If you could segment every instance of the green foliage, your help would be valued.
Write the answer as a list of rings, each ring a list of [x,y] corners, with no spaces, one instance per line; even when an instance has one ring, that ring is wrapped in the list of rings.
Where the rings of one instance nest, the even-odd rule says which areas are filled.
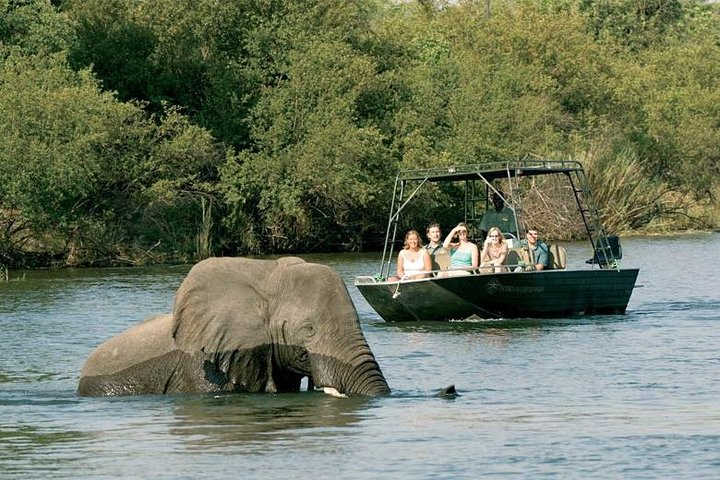
[[[656,159],[648,159],[647,165],[655,168],[654,172],[677,187],[684,186],[697,192],[699,199],[708,196],[720,175],[720,89],[718,83],[720,76],[720,50],[714,41],[699,39],[691,45],[678,45],[666,50],[647,55],[648,71],[654,83],[654,94],[644,102],[643,109],[646,115],[647,135],[652,138]]]
[[[144,100],[152,111],[161,111],[163,103],[181,105],[196,122],[212,131],[222,141],[239,148],[250,146],[248,117],[264,88],[270,88],[283,78],[288,52],[292,51],[301,37],[310,35],[337,36],[350,43],[361,42],[353,35],[372,7],[364,2],[327,2],[323,1],[289,2],[277,0],[245,0],[234,2],[218,2],[214,0],[150,0],[139,2],[135,0],[71,0],[66,8],[77,25],[78,41],[71,51],[71,59],[77,67],[91,66],[109,89],[117,91],[121,100]]]
[[[674,0],[553,0],[504,3],[427,1],[412,2],[323,0],[292,2],[277,0],[62,0],[0,0],[0,264],[26,250],[47,248],[69,262],[188,259],[220,253],[360,249],[381,237],[396,169],[536,156],[585,159],[613,231],[693,225],[682,213],[689,203],[717,195],[720,175],[720,18],[718,5]],[[429,191],[409,207],[411,228],[421,228],[429,221],[456,222],[459,213],[446,190]]]
[[[376,128],[357,126],[354,121],[357,100],[367,88],[368,79],[373,79],[373,64],[341,44],[308,39],[306,44],[288,54],[287,78],[276,88],[271,90],[259,101],[254,113],[256,127],[253,132],[259,152],[242,154],[236,158],[231,158],[223,171],[222,183],[228,203],[233,213],[228,219],[232,231],[242,239],[242,248],[254,251],[271,251],[312,250],[330,245],[357,248],[364,233],[375,225],[366,223],[367,209],[379,210],[387,199],[382,193],[383,182],[376,181],[389,173],[385,161],[387,155],[382,134]]]
[[[51,53],[57,53],[65,50],[74,42],[74,30],[64,15],[58,13],[47,0],[0,0],[0,44],[13,45],[19,48],[24,54]]]
[[[102,80],[106,89],[117,92],[120,100],[135,100],[147,101],[156,93],[147,89],[154,81],[158,81],[159,73],[150,60],[157,39],[152,29],[135,21],[132,15],[134,9],[130,3],[122,0],[72,2],[67,8],[69,16],[73,20],[77,33],[77,42],[69,49],[69,57],[74,68],[91,68]]]
[[[158,250],[189,258],[208,256],[212,247],[211,228],[218,201],[216,197],[217,169],[225,155],[207,130],[194,125],[176,109],[170,109],[152,130],[147,146],[148,150],[143,160],[134,165],[134,170],[127,169],[124,180],[129,187],[137,191],[132,197],[136,203],[130,208],[115,208],[114,211],[124,211],[132,221],[127,224],[127,234],[132,238],[144,239],[144,244],[160,241],[162,245]],[[202,236],[205,247],[197,246],[198,236]]]
[[[561,148],[569,131],[582,127],[588,113],[595,115],[607,110],[608,85],[601,80],[611,75],[608,66],[610,56],[583,31],[581,17],[571,12],[545,12],[533,5],[522,5],[517,8],[498,7],[488,19],[484,10],[470,4],[452,8],[427,20],[420,18],[421,26],[413,26],[418,18],[397,21],[393,34],[404,35],[405,44],[414,47],[416,61],[406,69],[413,94],[397,115],[397,140],[408,165],[424,165],[440,162],[462,163],[524,156],[530,153],[542,154]]]
[[[581,0],[580,4],[583,11],[587,13],[589,26],[597,38],[613,43],[617,43],[635,49],[641,49],[664,43],[666,33],[674,27],[682,20],[684,13],[683,3],[679,0]]]
[[[61,55],[42,57],[10,53],[5,58],[0,71],[0,224],[5,255],[14,255],[24,248],[68,254],[71,264],[74,256],[81,255],[86,262],[127,253],[132,248],[142,252],[146,245],[161,242],[166,253],[192,255],[195,248],[198,218],[203,214],[203,202],[213,198],[211,182],[216,181],[216,167],[223,155],[208,132],[192,124],[174,108],[155,121],[146,117],[139,106],[117,102],[111,94],[101,92],[89,71],[73,72]],[[37,238],[54,238],[49,244],[38,243]],[[28,245],[29,230],[37,241]]]
[[[636,156],[632,151],[614,156],[611,162],[607,157],[596,159],[591,156],[584,157],[584,163],[591,172],[589,179],[592,186],[595,199],[602,208],[601,213],[604,225],[608,231],[621,233],[639,231],[650,227],[659,230],[664,230],[670,225],[694,226],[687,216],[688,205],[671,188],[659,181],[647,178]]]
[[[74,72],[67,68],[62,56],[44,57],[26,57],[11,53],[3,62],[0,77],[0,193],[4,206],[18,210],[38,228],[45,229],[53,225],[67,225],[74,220],[80,203],[93,189],[102,172],[102,159],[98,158],[98,147],[106,137],[107,117],[121,115],[125,107],[114,102],[112,96],[98,91],[96,83],[87,72]]]

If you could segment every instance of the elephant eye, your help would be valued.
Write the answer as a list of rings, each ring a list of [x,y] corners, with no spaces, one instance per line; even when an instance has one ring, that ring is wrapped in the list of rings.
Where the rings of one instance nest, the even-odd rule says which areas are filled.
[[[315,333],[314,328],[311,324],[306,324],[301,327],[300,332],[300,333],[303,338],[309,338],[313,337]]]

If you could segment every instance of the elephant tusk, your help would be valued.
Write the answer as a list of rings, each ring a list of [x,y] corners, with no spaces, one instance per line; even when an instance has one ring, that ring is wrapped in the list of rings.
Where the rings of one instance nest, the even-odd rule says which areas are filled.
[[[341,398],[347,398],[347,395],[344,394],[339,392],[338,390],[333,387],[323,387],[322,389],[324,393],[334,397]]]

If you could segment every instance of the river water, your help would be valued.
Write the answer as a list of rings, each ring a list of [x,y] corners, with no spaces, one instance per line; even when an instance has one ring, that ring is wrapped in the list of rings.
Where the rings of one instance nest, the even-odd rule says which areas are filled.
[[[720,233],[668,238],[632,238],[623,240],[623,266],[642,268],[625,316],[567,318],[542,322],[459,322],[440,325],[383,323],[352,286],[352,276],[378,273],[378,254],[307,255],[306,260],[329,264],[346,278],[370,344],[394,393],[387,397],[341,399],[314,392],[277,395],[205,395],[78,398],[75,393],[79,372],[88,354],[102,342],[148,316],[170,310],[175,290],[190,267],[11,272],[11,281],[0,286],[0,478],[329,478],[359,479],[512,478],[525,479],[562,478],[719,478],[720,472],[720,296]],[[582,263],[590,250],[583,244],[568,244],[569,263]],[[434,397],[435,391],[454,383],[460,395],[453,399]]]

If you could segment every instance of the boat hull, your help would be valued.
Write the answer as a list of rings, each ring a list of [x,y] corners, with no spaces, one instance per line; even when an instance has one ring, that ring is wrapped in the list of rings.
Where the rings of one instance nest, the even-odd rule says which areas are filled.
[[[489,274],[442,278],[435,278],[404,282],[355,282],[362,295],[384,320],[391,322],[410,321],[445,321],[476,316],[482,318],[546,318],[585,314],[624,314],[637,279],[638,269],[599,269],[574,271],[562,270]]]

